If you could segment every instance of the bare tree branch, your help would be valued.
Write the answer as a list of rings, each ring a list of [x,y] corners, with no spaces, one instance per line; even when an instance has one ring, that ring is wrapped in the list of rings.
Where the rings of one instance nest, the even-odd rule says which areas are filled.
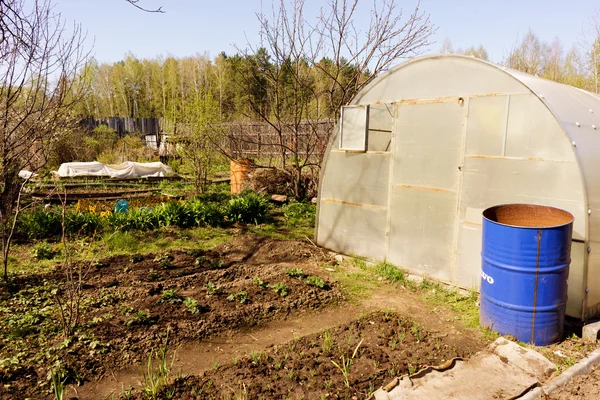
[[[163,11],[162,6],[156,9],[148,9],[143,7],[138,4],[140,0],[125,0],[129,3],[135,7],[145,12],[154,13],[163,13],[166,11]]]
[[[5,278],[11,239],[20,205],[19,199],[23,186],[18,177],[19,171],[26,169],[34,173],[45,165],[54,144],[75,123],[74,107],[85,92],[85,87],[76,78],[79,69],[83,67],[89,54],[83,47],[84,38],[80,25],[74,25],[70,32],[59,14],[54,14],[51,0],[0,0],[0,102],[0,222],[5,233],[2,237]]]

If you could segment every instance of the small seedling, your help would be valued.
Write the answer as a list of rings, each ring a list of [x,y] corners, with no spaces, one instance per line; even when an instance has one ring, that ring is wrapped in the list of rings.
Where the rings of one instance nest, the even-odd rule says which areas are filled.
[[[198,302],[198,301],[192,298],[186,298],[183,302],[184,305],[190,313],[195,314],[202,312],[203,308]]]
[[[154,262],[157,262],[159,266],[163,269],[169,269],[173,267],[172,263],[170,262],[174,260],[174,258],[171,254],[167,253],[161,255],[159,255],[154,258]]]
[[[242,292],[234,293],[230,294],[227,298],[228,301],[236,301],[242,304],[246,303],[248,300],[247,292],[245,291],[240,291]]]
[[[156,320],[150,313],[146,312],[140,310],[136,312],[134,316],[129,320],[126,322],[126,326],[141,325],[148,325],[152,324],[157,321]]]
[[[331,360],[335,367],[339,369],[342,374],[344,378],[344,383],[346,387],[350,388],[349,377],[350,367],[354,358],[355,358],[362,343],[364,339],[358,343],[358,344],[350,358],[349,356],[347,359],[344,354],[341,354],[340,359],[340,363],[334,362],[336,361]]]
[[[273,289],[273,291],[282,297],[284,297],[288,295],[289,294],[288,292],[289,288],[284,283],[280,282],[277,283],[269,286],[269,287]]]
[[[207,293],[208,295],[219,294],[222,292],[222,289],[211,282],[208,282],[205,286],[207,290]]]
[[[211,261],[205,257],[203,256],[198,256],[195,261],[195,265],[198,265],[207,266],[211,265]]]
[[[309,286],[313,286],[318,288],[320,289],[324,289],[326,285],[324,281],[320,278],[316,276],[311,276],[313,275],[306,277],[306,282]]]
[[[265,287],[266,286],[263,280],[258,276],[254,276],[254,281],[257,285],[257,286],[261,287]]]
[[[417,342],[421,342],[425,336],[423,331],[421,327],[420,326],[415,324],[411,327],[411,331]]]
[[[181,303],[183,300],[181,296],[177,293],[175,289],[168,289],[163,292],[159,301],[161,303],[167,302],[173,304],[177,303]]]
[[[323,352],[329,352],[332,347],[333,343],[333,339],[331,333],[328,331],[324,332],[322,348]]]
[[[304,276],[303,270],[300,268],[294,268],[292,269],[288,269],[284,271],[287,275],[293,278],[303,278]]]
[[[253,364],[258,365],[259,365],[262,357],[262,353],[258,351],[254,350],[253,349],[250,353],[250,356]]]

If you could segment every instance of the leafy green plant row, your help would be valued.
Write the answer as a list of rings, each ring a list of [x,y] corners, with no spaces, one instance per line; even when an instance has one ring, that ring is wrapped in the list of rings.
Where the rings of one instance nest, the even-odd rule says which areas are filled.
[[[173,226],[184,228],[196,226],[219,226],[229,222],[261,223],[266,220],[270,206],[269,202],[263,195],[253,192],[245,192],[241,195],[233,198],[223,204],[207,202],[197,199],[190,201],[175,201],[161,204],[154,208],[144,208],[120,213],[116,212],[104,217],[94,213],[84,213],[71,211],[65,212],[65,232],[69,235],[90,235],[97,232],[104,231],[152,230],[160,227]],[[62,233],[62,211],[37,210],[20,214],[17,226],[17,231],[30,239],[42,239],[60,237]]]

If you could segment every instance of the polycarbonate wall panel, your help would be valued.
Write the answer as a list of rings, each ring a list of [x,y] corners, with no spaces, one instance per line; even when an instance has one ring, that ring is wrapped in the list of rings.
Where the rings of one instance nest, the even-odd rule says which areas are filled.
[[[399,105],[396,123],[396,143],[395,147],[393,185],[420,186],[445,190],[457,190],[461,150],[464,115],[466,111],[464,106],[453,102],[440,104],[408,104]]]
[[[326,184],[321,187],[320,199],[332,199],[361,204],[387,207],[387,201],[389,182],[389,165],[391,154],[349,153],[341,151],[335,151],[328,154],[328,167],[324,174],[323,179]]]
[[[341,253],[366,257],[375,260],[383,260],[384,256],[386,218],[388,210],[381,208],[376,209],[338,203],[326,200],[320,202],[319,228],[317,239],[319,245]]]
[[[445,281],[451,281],[454,244],[454,232],[456,217],[456,197],[454,193],[403,188],[393,188],[391,209],[395,211],[392,216],[390,226],[390,236],[387,260],[395,265]]]
[[[467,126],[469,134],[466,139],[466,155],[495,156],[503,156],[505,131],[506,131],[508,100],[508,96],[495,96],[493,97],[479,97],[469,99],[469,114]]]
[[[391,263],[446,281],[450,279],[452,275],[458,183],[465,107],[451,99],[448,103],[400,104],[397,108],[395,147],[391,198],[389,240],[387,258]]]

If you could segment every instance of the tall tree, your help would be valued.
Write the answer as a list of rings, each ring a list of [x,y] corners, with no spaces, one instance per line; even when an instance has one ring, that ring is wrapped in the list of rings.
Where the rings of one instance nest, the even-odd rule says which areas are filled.
[[[520,44],[516,45],[509,54],[504,63],[509,67],[515,69],[534,75],[541,75],[545,71],[547,60],[547,55],[549,52],[549,46],[538,38],[530,28],[529,30],[523,39]]]

